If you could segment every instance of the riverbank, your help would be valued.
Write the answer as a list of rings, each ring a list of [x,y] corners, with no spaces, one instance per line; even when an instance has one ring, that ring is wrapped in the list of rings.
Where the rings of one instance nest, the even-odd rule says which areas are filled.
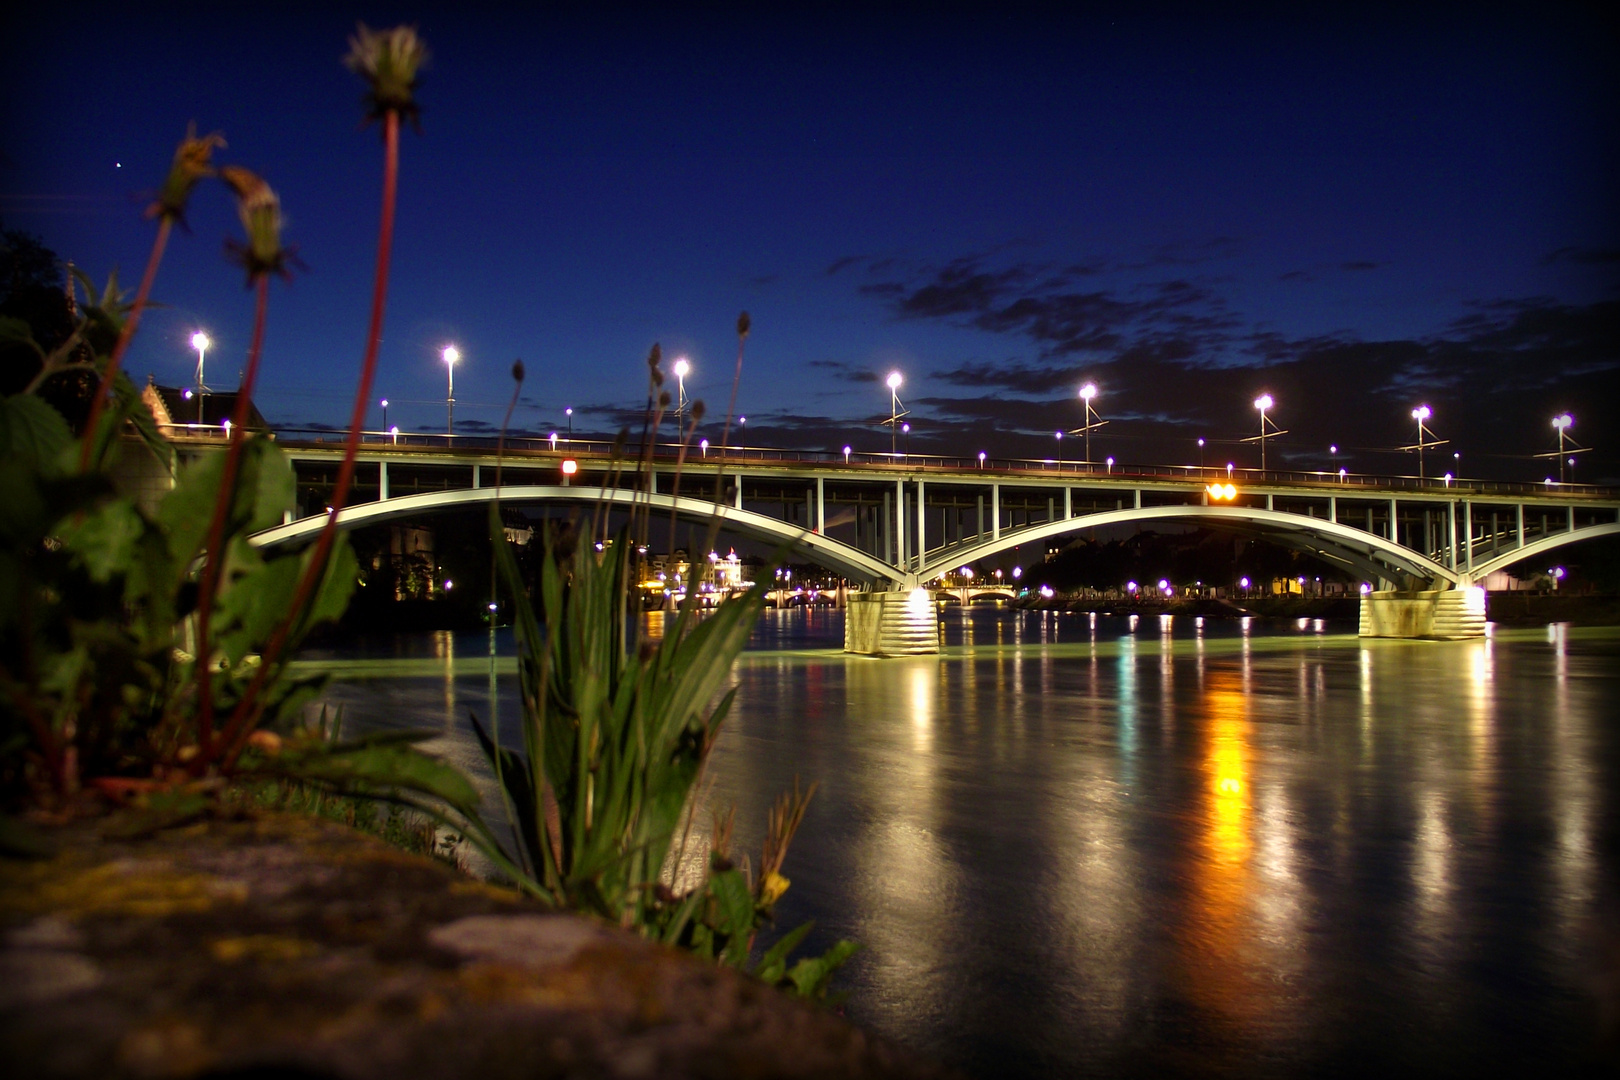
[[[0,862],[0,1039],[14,1074],[39,1077],[285,1075],[355,1078],[543,1077],[564,1076],[937,1077],[947,1073],[754,980],[591,920],[561,914],[335,823],[276,813],[204,822],[140,840],[113,840],[92,821],[48,831],[57,853],[45,860]]]

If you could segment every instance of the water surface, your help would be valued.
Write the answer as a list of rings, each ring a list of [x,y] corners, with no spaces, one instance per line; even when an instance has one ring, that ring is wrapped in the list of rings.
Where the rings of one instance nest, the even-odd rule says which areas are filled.
[[[1420,1068],[1441,1075],[1612,1064],[1620,999],[1620,816],[1620,630],[1551,627],[1466,642],[1359,641],[1345,625],[948,610],[942,656],[888,661],[844,656],[839,612],[768,612],[734,674],[739,695],[713,761],[711,803],[736,805],[739,842],[755,847],[769,801],[798,776],[821,787],[785,868],[794,883],[778,909],[782,926],[816,919],[812,947],[850,936],[866,946],[841,977],[850,1016],[868,1028],[979,1075],[1346,1075]],[[327,695],[351,724],[435,727],[439,752],[482,772],[464,719],[494,715],[516,737],[510,638],[498,634],[492,675],[488,636],[441,634],[357,642],[333,665],[344,676]]]

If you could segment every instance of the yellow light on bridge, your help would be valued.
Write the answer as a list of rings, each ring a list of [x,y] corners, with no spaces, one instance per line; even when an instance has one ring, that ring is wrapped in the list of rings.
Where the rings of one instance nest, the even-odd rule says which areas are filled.
[[[1215,501],[1231,501],[1236,498],[1238,492],[1235,486],[1229,483],[1214,483],[1206,486],[1206,490],[1210,498]]]

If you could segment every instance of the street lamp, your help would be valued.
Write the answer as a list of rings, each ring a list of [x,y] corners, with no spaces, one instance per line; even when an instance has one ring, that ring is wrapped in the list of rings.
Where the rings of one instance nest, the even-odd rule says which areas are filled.
[[[1266,438],[1287,433],[1268,420],[1267,413],[1275,404],[1274,399],[1269,393],[1263,393],[1253,403],[1260,414],[1260,434],[1254,439],[1247,439],[1243,441],[1258,441],[1260,445],[1260,467],[1263,474],[1266,470]]]
[[[389,428],[387,417],[388,399],[384,398],[380,400],[380,404],[382,411],[382,425],[384,432]]]
[[[978,452],[978,460],[980,470],[984,469],[986,458],[986,452],[982,450]]]
[[[910,427],[909,423],[902,423],[901,430],[904,437],[903,448],[904,453],[903,456],[909,456],[909,437]]]
[[[1198,437],[1197,443],[1199,454],[1199,465],[1200,477],[1202,477],[1205,464],[1205,458],[1204,454],[1206,441],[1203,437]]]
[[[1060,430],[1054,433],[1057,443],[1057,463],[1060,470],[1063,463],[1062,446],[1063,431]]]
[[[891,456],[895,456],[896,448],[895,442],[897,430],[902,417],[908,414],[908,410],[904,409],[898,397],[898,389],[903,383],[902,374],[897,370],[892,372],[887,376],[886,383],[891,392],[891,416],[886,423],[891,429]]]
[[[846,465],[849,464],[852,447],[846,444],[842,449],[842,451]]]
[[[747,420],[747,416],[738,416],[738,425],[739,449],[745,451],[746,447],[745,427]]]
[[[1573,417],[1567,412],[1554,418],[1551,423],[1557,431],[1559,442],[1558,458],[1560,471],[1559,475],[1560,483],[1565,482],[1566,475],[1565,470],[1565,450],[1567,429],[1573,425]]]
[[[572,419],[573,411],[572,407],[565,407],[565,416],[567,421],[568,435],[570,445],[572,441]]]
[[[459,360],[461,356],[459,349],[452,345],[444,348],[441,355],[447,366],[447,435],[453,435],[453,406],[454,402],[453,389],[453,372],[454,366]]]
[[[1402,448],[1406,449],[1416,449],[1419,457],[1419,480],[1423,479],[1425,474],[1424,463],[1424,449],[1445,445],[1450,440],[1438,440],[1433,438],[1433,432],[1426,427],[1426,422],[1432,415],[1432,409],[1426,404],[1422,404],[1412,410],[1411,416],[1416,421],[1418,429],[1418,440],[1415,446]]]
[[[1094,383],[1088,382],[1079,389],[1079,396],[1083,403],[1084,413],[1084,423],[1082,428],[1070,434],[1083,433],[1085,438],[1085,459],[1088,472],[1091,461],[1090,444],[1090,435],[1092,430],[1103,425],[1093,408],[1091,403],[1098,393],[1098,389]]]
[[[684,385],[684,379],[691,370],[691,366],[685,356],[676,360],[673,366],[673,370],[678,380],[677,406],[675,412],[678,421],[685,416],[688,406],[688,400]]]
[[[195,378],[198,395],[198,412],[197,423],[202,424],[204,417],[204,405],[203,398],[208,392],[204,377],[204,362],[206,350],[210,347],[211,341],[206,333],[199,330],[193,334],[190,343],[197,350],[198,360]]]

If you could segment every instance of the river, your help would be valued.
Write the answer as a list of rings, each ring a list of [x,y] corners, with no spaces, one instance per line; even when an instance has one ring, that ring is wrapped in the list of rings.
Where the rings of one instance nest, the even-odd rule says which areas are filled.
[[[1615,1061],[1620,1014],[1620,629],[1552,626],[1464,642],[1363,641],[1338,623],[1118,617],[986,609],[946,612],[940,657],[880,660],[842,655],[840,612],[767,612],[734,673],[739,695],[713,759],[711,803],[736,803],[738,842],[755,848],[770,801],[798,777],[821,785],[784,870],[794,883],[777,909],[781,927],[816,919],[812,949],[849,936],[865,946],[839,978],[849,1017],[873,1031],[979,1076],[1357,1075],[1422,1070],[1434,1075],[1597,1068]],[[464,718],[495,713],[515,739],[515,676],[492,673],[487,636],[436,634],[360,641],[322,660],[340,675],[326,696],[351,727],[432,726],[437,751],[486,776]],[[493,643],[510,673],[510,638]]]

